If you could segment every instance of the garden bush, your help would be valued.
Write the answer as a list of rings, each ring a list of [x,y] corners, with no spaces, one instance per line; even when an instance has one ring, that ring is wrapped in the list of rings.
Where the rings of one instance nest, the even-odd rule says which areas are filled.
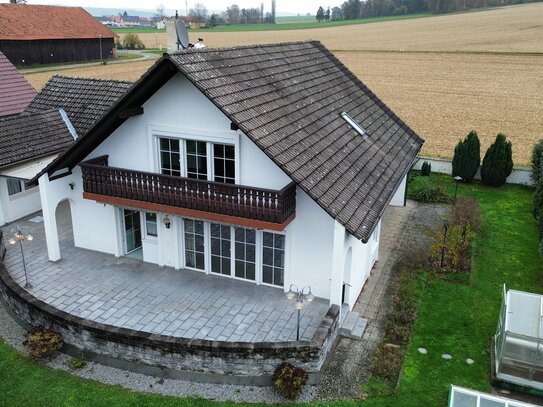
[[[308,380],[308,375],[302,368],[296,367],[290,363],[284,362],[278,367],[276,369],[273,376],[274,385],[285,398],[292,399],[298,398],[302,391]]]
[[[430,176],[431,172],[431,163],[427,161],[424,161],[421,168],[421,175],[424,176]]]
[[[532,150],[531,163],[531,169],[532,171],[531,176],[535,186],[538,184],[541,178],[542,163],[543,153],[543,139],[540,139],[534,146]]]
[[[483,183],[487,185],[498,186],[505,184],[507,178],[511,173],[513,168],[512,151],[512,145],[510,141],[507,141],[506,137],[503,133],[499,133],[497,136],[495,141],[488,149],[483,160],[481,171],[481,178]]]
[[[428,182],[423,182],[418,185],[412,188],[410,192],[410,198],[420,202],[427,203],[438,203],[447,202],[448,198],[444,191],[443,187],[440,185],[433,185]]]
[[[129,33],[125,35],[123,44],[124,48],[133,50],[134,49],[141,49],[145,48],[144,44],[143,43],[139,38],[137,34],[131,33]]]
[[[533,205],[533,214],[536,219],[541,220],[542,216],[541,215],[543,212],[543,178],[540,177],[539,181],[536,185],[533,196],[534,200]]]
[[[477,200],[473,198],[460,196],[452,203],[450,214],[450,221],[451,225],[470,225],[471,231],[478,234],[482,228],[482,217]]]
[[[62,337],[59,333],[43,326],[37,326],[28,331],[25,337],[23,344],[29,351],[32,357],[40,359],[48,357],[61,350],[64,344]]]
[[[462,177],[463,180],[468,182],[473,180],[480,165],[480,142],[476,131],[472,130],[463,141],[460,141],[455,148],[452,164],[452,173],[453,177],[458,176]]]

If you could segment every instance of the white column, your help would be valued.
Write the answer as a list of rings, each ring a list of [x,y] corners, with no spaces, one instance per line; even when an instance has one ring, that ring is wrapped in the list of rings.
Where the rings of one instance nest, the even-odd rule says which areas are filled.
[[[7,179],[5,178],[0,178],[0,226],[6,224],[7,222],[7,206],[9,201],[9,197],[7,185]]]
[[[52,201],[51,197],[50,184],[48,174],[44,174],[39,179],[39,185],[42,213],[44,220],[44,225],[48,256],[50,261],[57,261],[61,259],[56,217],[56,202]]]
[[[334,221],[334,236],[333,241],[332,264],[330,287],[330,305],[335,304],[341,306],[343,281],[343,266],[342,268],[344,253],[345,229],[338,221]]]

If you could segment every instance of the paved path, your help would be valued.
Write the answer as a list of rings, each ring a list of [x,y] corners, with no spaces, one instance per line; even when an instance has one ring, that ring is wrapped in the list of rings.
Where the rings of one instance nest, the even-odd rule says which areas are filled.
[[[361,341],[345,338],[341,338],[326,370],[322,381],[318,389],[317,398],[327,400],[345,398],[358,398],[362,396],[361,385],[370,373],[372,359],[383,337],[386,316],[391,304],[391,299],[387,292],[393,273],[392,273],[401,241],[405,238],[405,234],[409,220],[416,208],[416,203],[409,200],[406,207],[389,207],[383,217],[381,231],[379,254],[379,258],[353,309],[368,320],[368,326]]]
[[[102,65],[102,62],[98,61],[99,62],[76,63],[61,65],[52,65],[38,68],[20,69],[18,70],[23,74],[46,72],[80,68],[96,66]],[[140,57],[131,59],[119,60],[108,60],[107,64],[117,64],[134,62],[138,62],[151,59],[158,59],[159,55],[152,53],[146,53],[145,51],[135,50],[125,50],[123,51],[119,51],[120,55],[123,53],[134,54],[139,54]]]
[[[178,270],[158,266],[127,257],[119,258],[110,255],[74,247],[68,208],[65,204],[59,216],[59,225],[62,259],[54,263],[47,260],[43,223],[17,222],[32,229],[34,241],[24,243],[30,282],[33,286],[29,292],[40,299],[66,312],[102,323],[149,332],[187,338],[251,342],[296,340],[297,319],[294,304],[286,299],[282,289],[269,287],[189,270]],[[328,301],[317,300],[303,308],[300,333],[303,340],[311,340],[329,307]],[[24,276],[19,248],[8,244],[5,263],[8,270],[18,284],[24,286]],[[9,232],[10,227],[6,227],[4,232]]]

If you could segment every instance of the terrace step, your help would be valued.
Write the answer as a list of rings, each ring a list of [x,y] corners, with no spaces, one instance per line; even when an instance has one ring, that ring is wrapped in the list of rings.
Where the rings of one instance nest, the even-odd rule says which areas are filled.
[[[352,339],[357,340],[361,340],[367,326],[367,319],[363,318],[356,312],[348,311],[344,319],[340,329],[340,335]]]

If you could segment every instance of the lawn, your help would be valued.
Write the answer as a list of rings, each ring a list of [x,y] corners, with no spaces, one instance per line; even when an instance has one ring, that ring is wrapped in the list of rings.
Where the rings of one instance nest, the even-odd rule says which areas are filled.
[[[509,185],[497,188],[474,184],[459,184],[458,195],[472,196],[478,200],[484,217],[484,231],[476,238],[472,285],[459,285],[430,277],[421,298],[421,303],[410,346],[407,355],[399,389],[395,395],[368,398],[364,401],[326,403],[326,405],[346,406],[432,406],[445,405],[450,383],[484,391],[490,390],[489,377],[489,344],[496,327],[501,299],[501,289],[504,282],[510,288],[542,293],[541,271],[543,263],[538,253],[536,224],[531,214],[532,190],[523,186]],[[118,387],[108,386],[74,377],[64,372],[52,370],[30,362],[16,353],[13,349],[0,340],[0,405],[42,405],[115,406],[119,405],[204,406],[212,405],[227,406],[233,404],[208,402],[200,399],[180,399],[134,393]],[[442,184],[452,196],[455,186],[450,177],[432,173],[429,182]],[[454,358],[448,362],[440,357],[444,353],[450,353]],[[416,349],[421,346],[427,348],[428,354],[423,356]],[[471,367],[464,362],[469,357],[476,361]],[[412,183],[425,182],[424,177],[417,177]]]
[[[400,20],[428,17],[432,16],[431,14],[423,13],[413,14],[393,16],[375,17],[351,20],[330,21],[326,22],[319,22],[314,19],[310,21],[304,18],[304,19],[300,21],[286,22],[274,24],[251,24],[229,25],[221,25],[213,28],[203,29],[189,30],[189,32],[202,32],[200,33],[221,32],[250,31],[267,31],[308,29],[334,27],[341,26],[363,24]]]

